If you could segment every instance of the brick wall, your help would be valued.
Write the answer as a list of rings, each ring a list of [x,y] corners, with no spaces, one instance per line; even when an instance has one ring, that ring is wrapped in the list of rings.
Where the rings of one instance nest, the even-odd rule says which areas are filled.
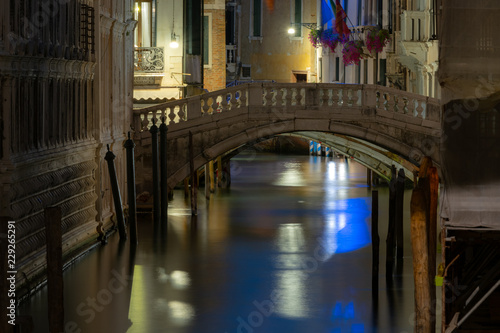
[[[212,20],[211,48],[210,48],[212,57],[210,66],[204,68],[204,88],[209,91],[213,91],[225,88],[226,84],[226,62],[225,39],[225,9],[205,9],[205,14],[211,14]]]

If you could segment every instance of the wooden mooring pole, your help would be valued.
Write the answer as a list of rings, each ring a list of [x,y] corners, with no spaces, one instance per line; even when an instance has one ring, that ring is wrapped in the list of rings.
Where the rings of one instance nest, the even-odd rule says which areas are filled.
[[[159,164],[158,133],[158,128],[156,125],[156,120],[157,119],[153,118],[153,124],[150,129],[151,136],[152,154],[152,160],[153,192],[153,217],[155,228],[160,225],[160,216],[161,212],[160,207],[160,189],[159,168]]]
[[[136,196],[135,177],[135,165],[134,150],[135,144],[131,138],[130,132],[128,132],[128,139],[123,146],[126,148],[127,164],[127,177],[128,201],[129,213],[128,211],[130,230],[131,244],[138,244],[137,225]]]
[[[124,219],[123,207],[116,173],[116,169],[114,163],[115,156],[112,151],[111,152],[108,144],[107,147],[108,151],[104,157],[108,164],[108,168],[113,198],[117,223],[120,237],[122,241],[127,239],[127,236]]]
[[[46,247],[47,273],[48,298],[48,302],[49,332],[65,332],[64,324],[63,277],[62,242],[62,213],[60,207],[50,207],[45,209],[44,216],[45,221]]]
[[[191,191],[191,207],[192,215],[197,215],[197,192],[196,171],[194,167],[194,163],[193,140],[192,133],[190,130],[189,135],[189,153],[190,169]]]
[[[395,220],[396,194],[396,185],[397,179],[395,166],[392,166],[391,171],[391,179],[389,185],[389,214],[388,229],[386,243],[386,281],[392,283],[393,271],[394,269],[396,245],[395,237],[396,239]]]
[[[168,222],[168,200],[167,167],[167,133],[168,131],[167,126],[165,123],[165,118],[167,117],[162,117],[162,123],[159,128],[160,134],[160,171],[161,179],[160,183],[161,201],[160,205],[161,207],[160,211],[161,217],[160,219],[163,226],[166,226]]]
[[[427,205],[425,197],[425,189],[421,186],[417,186],[412,193],[410,210],[411,214],[411,232],[413,260],[415,291],[415,333],[430,333],[434,331],[430,329],[434,323],[431,319],[432,312],[431,295],[429,279],[429,269],[428,246],[427,225],[426,221],[427,209]]]
[[[396,250],[398,266],[402,264],[403,257],[404,251],[404,223],[403,218],[404,204],[405,176],[404,170],[400,168],[398,175],[396,183],[395,204],[395,218]]]

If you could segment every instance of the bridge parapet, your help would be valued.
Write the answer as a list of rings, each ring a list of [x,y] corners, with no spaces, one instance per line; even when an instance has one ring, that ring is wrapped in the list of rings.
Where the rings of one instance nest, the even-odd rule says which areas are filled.
[[[138,141],[137,158],[150,156],[151,137],[148,132],[153,120],[164,121],[168,126],[167,174],[169,186],[174,186],[188,175],[190,165],[189,138],[192,134],[194,167],[198,168],[214,158],[240,146],[277,135],[288,133],[319,133],[340,135],[361,140],[369,151],[381,147],[388,160],[396,161],[405,160],[417,169],[423,156],[430,156],[439,166],[439,149],[441,133],[441,116],[439,100],[376,85],[275,83],[250,83],[180,100],[176,100],[134,111],[135,137]],[[147,168],[138,173],[138,181],[147,183]]]
[[[366,85],[321,83],[317,84],[311,83],[249,83],[184,99],[171,101],[135,111],[134,116],[135,129],[141,132],[148,129],[152,124],[152,119],[159,120],[164,118],[168,126],[185,122],[208,115],[246,109],[250,112],[256,108],[263,109],[281,107],[286,108],[290,113],[294,110],[335,108],[368,109],[376,110],[378,116],[389,118],[404,116],[407,120],[412,117],[416,119],[408,122],[425,126],[425,122],[436,129],[440,127],[441,117],[439,100],[386,87],[375,85]]]

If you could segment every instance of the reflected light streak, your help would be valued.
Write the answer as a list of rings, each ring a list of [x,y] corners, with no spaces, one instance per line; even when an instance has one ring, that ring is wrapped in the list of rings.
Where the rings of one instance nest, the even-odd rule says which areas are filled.
[[[276,305],[276,313],[283,317],[294,318],[304,318],[308,317],[308,311],[306,287],[307,274],[303,269],[302,264],[302,260],[305,256],[304,250],[305,242],[303,231],[303,226],[300,224],[282,224],[279,229],[276,242],[278,250],[281,254],[278,255],[276,261],[280,266],[276,272],[276,280],[275,284],[280,296],[280,300]]]
[[[305,182],[301,171],[299,163],[293,163],[285,163],[283,166],[284,171],[279,174],[279,178],[272,185],[285,186],[305,186]]]

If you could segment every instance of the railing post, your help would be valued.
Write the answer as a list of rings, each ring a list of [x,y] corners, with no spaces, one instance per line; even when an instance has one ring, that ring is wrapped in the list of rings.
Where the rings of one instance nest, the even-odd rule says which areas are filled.
[[[250,113],[253,108],[262,108],[263,104],[263,88],[262,84],[249,84],[248,87],[248,104]]]
[[[362,98],[363,98],[362,102],[362,106],[365,107],[375,108],[376,106],[376,88],[372,86],[364,84],[362,87],[363,91]]]
[[[161,224],[165,226],[168,221],[168,198],[167,175],[167,126],[165,123],[165,118],[167,117],[162,117],[162,123],[159,128],[160,134],[160,155],[161,183]]]
[[[114,163],[115,155],[110,150],[108,144],[107,147],[108,151],[104,157],[108,164],[108,168],[110,177],[110,181],[112,189],[112,193],[115,207],[117,223],[120,236],[120,240],[126,240],[127,237],[124,220],[123,209],[121,197]]]
[[[134,152],[135,144],[131,138],[129,131],[128,134],[128,139],[123,146],[126,148],[127,164],[127,177],[129,216],[129,220],[131,239],[131,244],[138,244],[137,229],[136,199],[135,174],[135,167]]]
[[[190,98],[189,98],[187,102],[187,120],[193,120],[193,119],[201,117],[202,112],[201,105],[201,97],[199,96],[194,96]]]
[[[153,118],[153,124],[150,129],[151,136],[152,152],[152,163],[153,185],[153,216],[155,228],[159,226],[160,218],[160,202],[159,177],[158,162],[159,164],[158,157],[158,128],[156,125],[156,120],[157,119]]]

